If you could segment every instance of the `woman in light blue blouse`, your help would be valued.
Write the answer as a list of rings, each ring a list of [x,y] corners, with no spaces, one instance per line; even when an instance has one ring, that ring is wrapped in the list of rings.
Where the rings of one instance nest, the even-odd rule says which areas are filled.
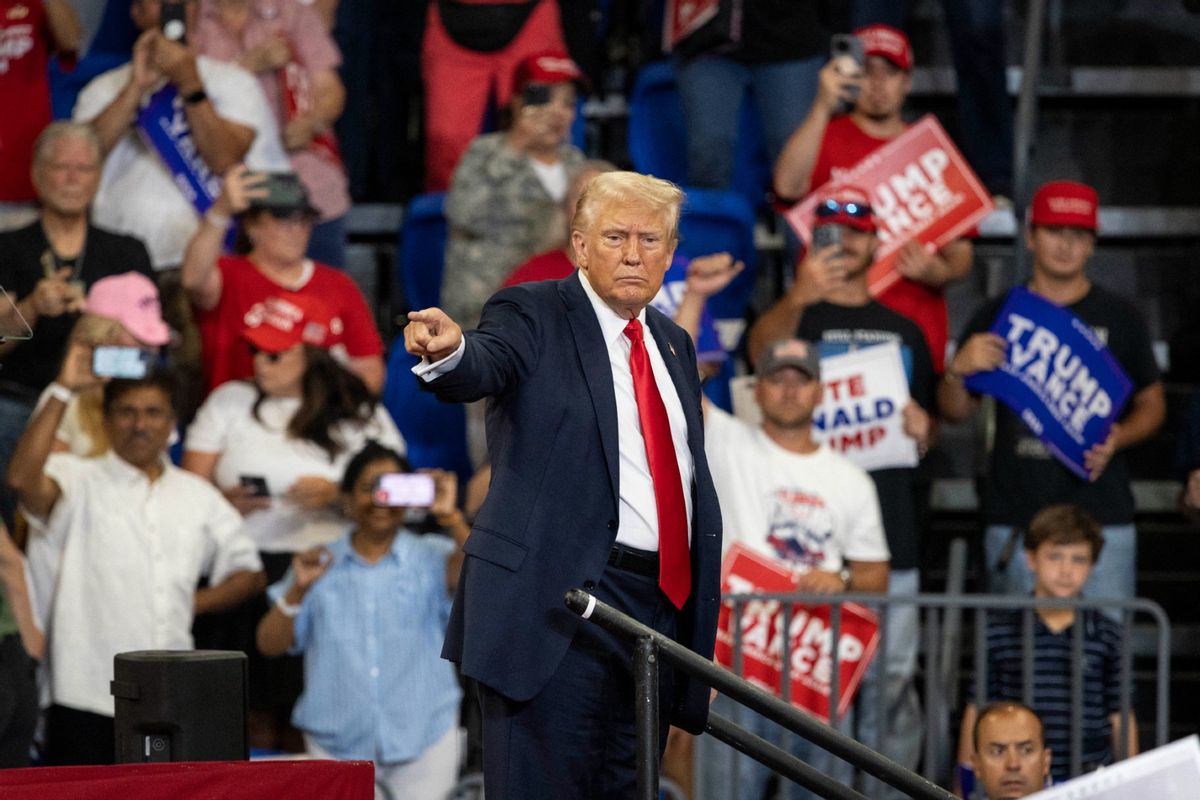
[[[318,757],[375,761],[377,782],[387,786],[393,797],[445,798],[453,788],[458,770],[458,711],[461,694],[453,666],[439,657],[446,623],[463,558],[461,547],[470,531],[457,507],[457,488],[454,473],[434,471],[434,498],[429,510],[448,537],[437,533],[418,535],[403,527],[407,508],[386,505],[377,491],[381,475],[410,472],[403,456],[372,441],[349,462],[340,488],[351,530],[333,543],[297,554],[288,573],[268,591],[274,604],[258,625],[257,644],[263,655],[304,654],[304,690],[293,712],[293,724],[303,732],[309,752]]]

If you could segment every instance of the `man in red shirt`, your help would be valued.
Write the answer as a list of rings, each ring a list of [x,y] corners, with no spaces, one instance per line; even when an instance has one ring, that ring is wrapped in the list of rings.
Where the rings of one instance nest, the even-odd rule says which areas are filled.
[[[855,34],[863,43],[865,63],[859,75],[847,70],[843,59],[834,59],[822,69],[817,98],[804,122],[790,137],[774,167],[774,186],[777,196],[790,203],[840,176],[882,145],[904,133],[908,126],[900,114],[911,88],[913,57],[910,43],[903,31],[878,23],[857,30]],[[942,372],[948,333],[948,318],[943,291],[944,285],[967,276],[974,252],[969,240],[959,238],[934,253],[912,240],[901,249],[896,266],[903,277],[877,297],[879,302],[917,322],[925,336],[937,371]],[[839,113],[842,102],[853,103],[849,113]]]
[[[36,217],[35,190],[31,180],[31,166],[34,143],[38,135],[52,119],[48,73],[49,56],[53,51],[71,60],[79,46],[80,28],[77,14],[67,0],[0,0],[0,97],[4,98],[6,113],[0,114],[0,231],[21,227]]]

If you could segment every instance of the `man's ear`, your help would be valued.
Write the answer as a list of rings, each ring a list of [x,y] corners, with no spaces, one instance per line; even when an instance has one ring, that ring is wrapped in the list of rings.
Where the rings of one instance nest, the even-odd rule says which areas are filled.
[[[575,257],[575,262],[577,266],[586,270],[587,264],[587,245],[586,238],[582,232],[578,230],[571,230],[571,244]]]

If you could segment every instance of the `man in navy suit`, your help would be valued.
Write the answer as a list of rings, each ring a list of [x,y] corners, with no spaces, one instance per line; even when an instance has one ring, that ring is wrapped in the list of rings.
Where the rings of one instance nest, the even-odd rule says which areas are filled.
[[[424,359],[414,370],[443,401],[468,402],[487,397],[487,435],[493,474],[488,496],[475,521],[442,653],[481,685],[485,788],[489,800],[631,797],[635,786],[632,645],[575,616],[563,604],[564,593],[577,586],[708,658],[712,657],[719,599],[720,513],[704,453],[700,390],[694,346],[686,333],[650,306],[673,256],[683,193],[671,183],[633,173],[612,171],[593,178],[578,201],[571,237],[578,273],[564,279],[502,289],[486,305],[478,329],[465,333],[439,308],[412,312],[405,330],[406,349]],[[707,719],[708,688],[664,666],[660,677],[661,753],[669,721],[696,734]]]

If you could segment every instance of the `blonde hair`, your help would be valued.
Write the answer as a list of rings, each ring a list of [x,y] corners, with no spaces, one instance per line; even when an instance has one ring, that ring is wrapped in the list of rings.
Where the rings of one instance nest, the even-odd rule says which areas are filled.
[[[590,180],[580,195],[571,224],[571,231],[586,232],[592,225],[598,208],[611,204],[629,205],[660,210],[666,219],[668,232],[667,239],[671,244],[677,240],[679,218],[685,195],[674,183],[648,175],[626,171],[603,172]]]
[[[104,425],[103,402],[103,386],[93,386],[76,395],[76,414],[80,430],[90,438],[92,445],[85,457],[95,457],[106,452],[110,445]],[[117,320],[94,314],[83,314],[73,328],[68,340],[95,347],[120,343],[127,334],[122,324]]]

